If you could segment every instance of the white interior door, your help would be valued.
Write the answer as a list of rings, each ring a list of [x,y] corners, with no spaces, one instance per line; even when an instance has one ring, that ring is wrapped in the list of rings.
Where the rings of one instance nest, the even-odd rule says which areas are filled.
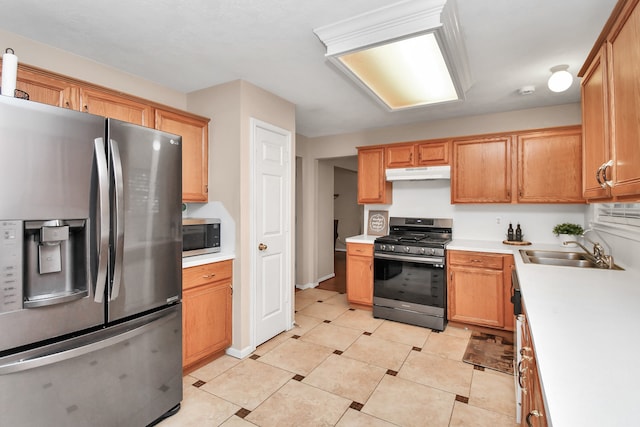
[[[292,135],[287,131],[257,120],[251,119],[252,133],[254,179],[253,183],[254,203],[253,216],[253,249],[252,254],[254,269],[254,345],[257,346],[283,331],[287,330],[291,324],[291,296],[292,292],[291,275],[290,211],[291,201],[291,183],[289,155]]]

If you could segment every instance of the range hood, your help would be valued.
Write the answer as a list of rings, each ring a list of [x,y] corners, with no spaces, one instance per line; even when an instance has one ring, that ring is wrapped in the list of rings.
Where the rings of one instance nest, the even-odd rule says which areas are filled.
[[[445,166],[414,167],[408,168],[400,168],[386,169],[386,180],[389,181],[412,180],[450,180],[450,166]]]

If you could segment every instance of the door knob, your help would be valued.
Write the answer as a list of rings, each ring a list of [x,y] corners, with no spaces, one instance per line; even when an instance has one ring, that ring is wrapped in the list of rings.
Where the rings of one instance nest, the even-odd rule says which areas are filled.
[[[258,249],[261,251],[267,250],[268,246],[262,243],[261,242],[258,246]]]

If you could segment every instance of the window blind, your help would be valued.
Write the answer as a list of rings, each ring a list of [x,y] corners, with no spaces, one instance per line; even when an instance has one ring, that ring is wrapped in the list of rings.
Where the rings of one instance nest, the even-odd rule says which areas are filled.
[[[597,222],[605,224],[617,224],[631,227],[640,230],[640,203],[607,203],[598,205],[596,213]]]

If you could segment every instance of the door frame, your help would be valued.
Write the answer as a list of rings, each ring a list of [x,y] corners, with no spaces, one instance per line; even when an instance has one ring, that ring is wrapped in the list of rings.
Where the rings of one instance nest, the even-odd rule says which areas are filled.
[[[256,274],[258,254],[256,250],[257,244],[256,226],[257,214],[257,191],[255,187],[256,171],[256,150],[257,146],[256,129],[261,128],[278,133],[286,137],[286,160],[287,166],[285,180],[285,198],[286,202],[285,211],[285,249],[287,253],[285,270],[286,286],[290,291],[285,293],[286,327],[285,330],[289,330],[293,327],[292,304],[294,290],[292,280],[293,259],[292,246],[292,214],[291,209],[293,201],[292,187],[291,155],[292,151],[292,135],[290,131],[252,117],[250,117],[250,210],[249,214],[250,236],[249,242],[250,262],[250,345],[253,350],[257,347],[256,343],[257,339],[256,334],[257,330],[256,319],[257,300],[256,302],[257,288]]]

